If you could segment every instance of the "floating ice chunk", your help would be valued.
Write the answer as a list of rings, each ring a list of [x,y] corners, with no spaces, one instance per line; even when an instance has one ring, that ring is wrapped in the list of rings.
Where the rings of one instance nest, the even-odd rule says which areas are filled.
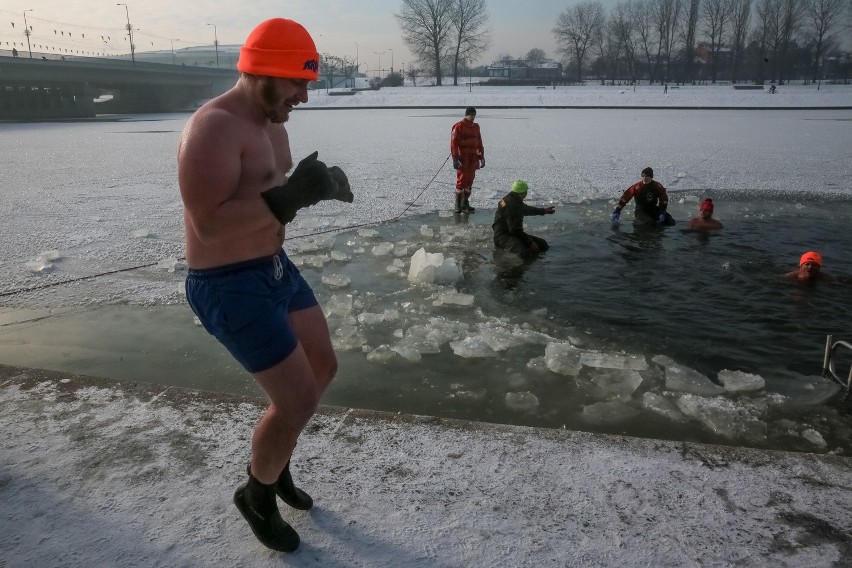
[[[352,310],[353,299],[351,295],[332,295],[330,299],[326,302],[326,316],[331,316],[335,315],[340,316],[345,316],[350,314]]]
[[[543,356],[530,359],[527,363],[527,368],[532,370],[539,371],[545,371],[549,370],[546,363],[546,358]]]
[[[835,397],[842,388],[839,384],[821,376],[815,375],[806,376],[798,373],[791,373],[789,377],[784,377],[785,380],[777,380],[773,382],[773,390],[784,397],[780,402],[779,406],[794,408],[808,406],[821,406]]]
[[[171,273],[175,272],[178,261],[176,257],[167,257],[169,258],[161,259],[157,264],[155,268],[164,269]]]
[[[202,326],[202,322],[200,320],[197,316],[193,316],[193,322],[195,326],[200,327]]]
[[[435,234],[434,230],[426,225],[421,225],[420,228],[420,232],[421,236],[428,238],[433,238]]]
[[[389,254],[393,248],[395,244],[388,242],[384,242],[374,246],[371,251],[374,256],[385,256]]]
[[[398,344],[390,347],[390,349],[395,353],[401,357],[405,359],[413,362],[417,362],[421,360],[421,353],[409,345],[401,344]]]
[[[639,410],[618,401],[610,401],[608,402],[600,402],[583,406],[582,418],[589,423],[598,425],[615,424],[633,418],[639,414]]]
[[[688,203],[697,203],[699,202],[701,198],[697,196],[691,195],[687,195],[683,196],[682,201]]]
[[[381,344],[369,353],[367,355],[367,360],[373,362],[385,362],[398,356],[387,344]]]
[[[393,251],[393,255],[397,257],[405,257],[409,256],[411,247],[407,244],[403,242],[395,244]]]
[[[455,216],[454,215],[454,211],[440,210],[439,213],[439,217],[442,218],[447,218]]]
[[[299,255],[288,255],[289,260],[297,267],[302,267],[304,264],[305,260],[303,256]]]
[[[383,311],[383,316],[385,321],[394,321],[399,319],[399,311],[395,309],[390,308]],[[402,337],[402,335],[399,336]]]
[[[479,401],[485,398],[487,391],[483,389],[471,391],[472,390],[459,390],[449,396],[453,398],[464,400],[475,401]]]
[[[827,443],[821,434],[817,431],[809,428],[804,430],[801,435],[806,440],[818,447],[823,448],[827,447]]]
[[[328,257],[323,255],[309,255],[304,257],[304,264],[310,267],[322,269],[328,261]]]
[[[471,336],[462,340],[450,342],[450,346],[455,354],[455,355],[466,358],[483,358],[496,357],[496,353],[492,350],[482,338],[478,336]]]
[[[149,230],[147,229],[138,229],[131,232],[131,237],[134,238],[145,238],[149,236]]]
[[[643,407],[664,417],[676,422],[685,422],[686,418],[682,412],[670,401],[664,397],[651,392],[643,393],[642,402]]]
[[[364,325],[376,325],[384,321],[384,314],[374,313],[365,312],[358,315],[357,318],[358,322]]]
[[[323,284],[329,287],[335,288],[339,288],[348,287],[351,283],[351,279],[349,276],[340,274],[323,274],[321,279]]]
[[[626,369],[606,369],[608,370],[597,371],[590,377],[590,381],[596,385],[603,391],[607,398],[623,401],[629,401],[634,393],[642,383],[643,380],[637,371]]]
[[[722,383],[726,391],[733,392],[758,390],[764,388],[765,382],[761,376],[755,374],[751,374],[740,371],[733,371],[725,369],[720,371],[717,376],[718,380]]]
[[[38,258],[37,259],[30,261],[25,264],[25,267],[28,271],[37,273],[42,272],[52,267],[54,264],[44,259]]]
[[[743,405],[739,406],[729,399],[718,397],[711,398],[689,394],[685,394],[677,399],[676,403],[679,409],[686,415],[702,423],[706,428],[719,435],[731,440],[742,437],[752,442],[760,442],[766,439],[766,424],[759,419],[754,408]]]
[[[560,343],[552,342],[547,344],[545,351],[545,362],[548,369],[558,374],[569,376],[577,376],[581,368],[580,359],[581,351],[569,343]]]
[[[366,228],[362,228],[357,231],[357,234],[363,238],[367,238],[369,239],[376,238],[380,235],[377,230]]]
[[[47,261],[53,261],[58,260],[61,256],[59,250],[55,249],[50,249],[52,250],[47,250],[40,253],[37,258]]]
[[[396,338],[401,339],[404,337],[404,333],[403,329],[399,328],[399,329],[394,330],[393,335]],[[387,315],[386,318],[387,320]]]
[[[470,306],[474,304],[474,295],[455,292],[447,292],[438,294],[437,299],[433,301],[433,306],[439,306],[449,304],[449,305]]]
[[[351,255],[341,251],[337,250],[333,250],[330,254],[330,258],[334,261],[339,262],[346,262],[351,260]]]
[[[408,277],[409,281],[416,282],[429,282],[441,284],[451,284],[460,280],[462,276],[461,271],[457,265],[455,259],[451,258],[445,259],[443,253],[428,253],[421,247],[414,254],[411,258],[411,262]]]
[[[714,396],[725,392],[725,389],[717,385],[704,375],[690,368],[675,364],[665,366],[665,382],[667,390],[689,393],[702,396]]]
[[[352,325],[343,325],[336,329],[332,337],[332,342],[335,349],[343,351],[358,350],[366,343],[366,339],[361,334],[356,326]]]
[[[644,356],[640,355],[626,355],[613,353],[591,352],[586,352],[581,355],[580,364],[590,367],[617,369],[623,369],[639,371],[648,370],[648,365]]]
[[[524,411],[528,411],[535,410],[539,405],[539,399],[532,393],[528,391],[522,392],[510,392],[505,395],[505,402],[507,407],[513,410]]]

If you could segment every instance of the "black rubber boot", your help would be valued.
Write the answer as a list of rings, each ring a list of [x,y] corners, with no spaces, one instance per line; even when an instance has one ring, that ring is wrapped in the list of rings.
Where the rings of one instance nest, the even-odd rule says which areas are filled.
[[[300,544],[300,538],[294,529],[282,519],[278,510],[275,495],[275,485],[265,485],[250,475],[249,481],[238,488],[233,496],[235,504],[260,542],[267,547],[273,550],[285,552],[294,552]]]
[[[278,479],[275,485],[276,494],[287,504],[295,509],[307,511],[311,509],[313,504],[312,498],[304,491],[295,486],[290,473],[289,468],[289,460]],[[251,465],[247,464],[247,473],[251,478]]]
[[[313,504],[312,498],[304,491],[295,486],[289,470],[289,460],[276,484],[276,493],[284,502],[295,509],[307,511],[311,509]]]
[[[462,195],[460,194],[456,194],[455,199],[455,213],[458,214],[462,213]]]
[[[464,212],[471,213],[475,211],[475,208],[471,207],[469,203],[469,198],[465,195],[462,200],[462,208]]]

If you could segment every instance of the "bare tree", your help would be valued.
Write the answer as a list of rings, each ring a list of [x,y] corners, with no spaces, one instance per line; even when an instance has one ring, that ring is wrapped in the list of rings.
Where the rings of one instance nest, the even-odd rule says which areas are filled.
[[[700,0],[686,0],[688,3],[684,16],[680,30],[680,36],[683,47],[683,59],[684,63],[683,76],[683,82],[694,80],[693,70],[694,66],[696,44],[697,30],[701,7]]]
[[[638,46],[644,56],[650,82],[653,83],[656,78],[657,55],[659,44],[659,38],[657,34],[657,30],[653,23],[652,6],[655,0],[637,0],[632,6],[632,19],[636,34]]]
[[[845,6],[843,0],[805,0],[805,16],[808,26],[808,34],[814,45],[814,55],[813,80],[817,80],[819,73],[819,68],[821,60],[827,47],[832,41],[837,31]]]
[[[543,63],[547,58],[546,52],[538,48],[533,48],[526,53],[525,59],[528,63],[534,66]]]
[[[778,40],[780,24],[780,17],[781,4],[780,0],[758,0],[754,10],[757,17],[757,25],[754,31],[754,40],[757,44],[759,51],[758,72],[757,81],[762,83],[766,76],[767,64],[770,78],[774,78],[777,65],[775,57],[778,49]]]
[[[617,62],[619,54],[623,52],[627,76],[634,82],[637,78],[636,49],[636,25],[632,17],[634,10],[632,0],[625,0],[615,5],[611,16],[609,26],[615,44],[614,48]]]
[[[662,66],[662,73],[661,82],[668,82],[670,74],[670,66],[677,28],[682,6],[680,0],[655,0],[651,1],[653,23],[657,31],[658,44],[657,65]]]
[[[464,60],[468,67],[472,67],[472,61],[480,55],[489,45],[489,41],[487,25],[489,16],[486,9],[485,0],[454,0],[451,21],[451,25],[454,42],[454,51],[452,64],[453,70],[453,84],[458,85],[459,64]]]
[[[711,48],[710,63],[711,82],[715,83],[717,74],[718,66],[719,53],[721,49],[725,28],[730,19],[732,10],[732,0],[704,0],[704,8],[702,14],[703,28],[710,41]]]
[[[781,4],[780,19],[780,25],[778,29],[778,42],[780,59],[779,64],[779,81],[783,81],[785,76],[788,77],[790,72],[789,65],[790,52],[795,41],[795,37],[801,26],[803,10],[802,7],[802,0],[782,0]]]
[[[409,49],[418,62],[433,68],[436,78],[436,85],[442,85],[442,63],[448,52],[451,41],[452,17],[455,4],[454,0],[402,0],[402,6],[399,13],[394,15],[398,22],[402,31],[403,42]]]
[[[322,72],[326,77],[328,87],[334,88],[334,77],[342,77],[348,84],[348,80],[353,78],[356,71],[356,67],[353,58],[341,57],[328,54],[323,54],[321,58]]]
[[[731,76],[732,82],[736,82],[738,78],[739,69],[745,49],[746,38],[750,27],[752,10],[752,0],[733,0],[733,6],[731,22],[731,43],[732,53]]]
[[[577,66],[577,81],[582,82],[582,73],[588,50],[592,44],[593,40],[601,31],[604,21],[604,10],[600,1],[588,0],[569,8],[559,16],[556,26],[553,31],[560,46],[559,50],[567,57],[572,57]]]

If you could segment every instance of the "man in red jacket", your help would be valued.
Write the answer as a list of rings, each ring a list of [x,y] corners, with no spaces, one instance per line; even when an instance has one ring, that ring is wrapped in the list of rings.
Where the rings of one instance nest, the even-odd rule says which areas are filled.
[[[621,210],[630,200],[635,198],[634,226],[671,226],[675,224],[675,220],[667,213],[668,197],[665,187],[653,179],[654,173],[652,167],[647,167],[642,170],[641,175],[642,180],[632,185],[624,192],[612,214],[612,223],[619,223]]]
[[[469,205],[469,199],[476,170],[485,167],[484,152],[479,125],[475,123],[476,111],[475,107],[467,107],[464,118],[452,126],[451,143],[451,155],[453,159],[453,166],[457,173],[455,196],[455,213],[465,212],[472,213],[475,209]]]

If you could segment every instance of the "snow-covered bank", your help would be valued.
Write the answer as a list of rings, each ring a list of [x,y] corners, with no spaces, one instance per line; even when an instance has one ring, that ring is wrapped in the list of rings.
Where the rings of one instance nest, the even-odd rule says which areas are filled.
[[[667,92],[661,85],[630,86],[626,85],[606,86],[597,85],[545,87],[493,87],[465,84],[456,86],[400,87],[361,91],[345,96],[340,95],[349,91],[345,89],[311,91],[305,108],[410,107],[463,107],[471,105],[481,108],[528,107],[629,108],[825,108],[852,108],[852,85],[801,85],[795,84],[778,87],[777,93],[770,94],[767,87],[759,89],[736,89],[729,84],[703,85],[669,85]]]
[[[4,433],[0,469],[0,564],[7,567],[176,566],[468,567],[749,565],[758,568],[843,566],[852,547],[852,510],[847,506],[852,466],[850,458],[782,453],[453,421],[325,407],[309,424],[293,459],[294,477],[316,500],[310,513],[281,510],[303,538],[299,551],[288,556],[270,552],[258,544],[230,501],[232,489],[242,480],[252,426],[262,409],[261,400],[124,383],[0,366],[0,424]]]

